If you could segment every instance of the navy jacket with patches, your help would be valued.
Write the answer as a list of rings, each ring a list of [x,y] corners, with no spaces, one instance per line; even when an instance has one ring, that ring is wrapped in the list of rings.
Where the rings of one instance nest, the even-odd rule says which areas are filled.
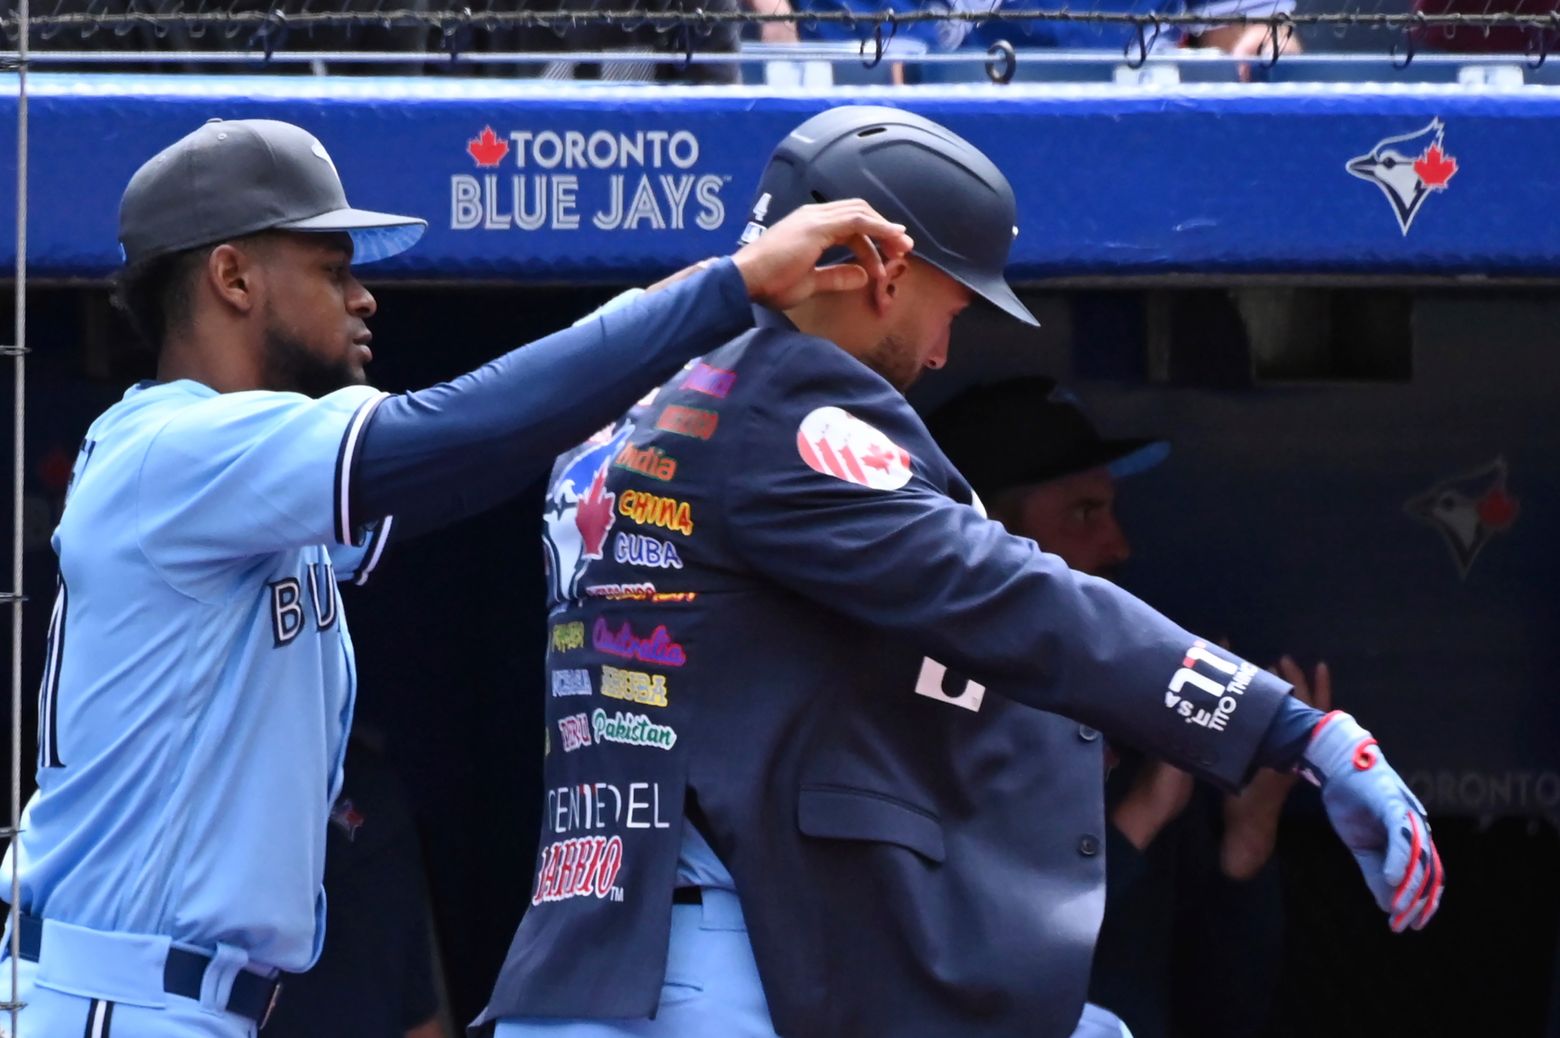
[[[532,898],[481,1022],[504,1017],[646,1018],[656,1011],[664,980],[673,884],[685,806],[735,879],[775,1027],[786,1038],[1043,1038],[1069,1035],[1080,1013],[1103,904],[1103,772],[1097,728],[1228,788],[1247,779],[1261,738],[1288,686],[1206,645],[1112,584],[1077,573],[972,508],[973,495],[897,390],[833,344],[801,334],[775,316],[683,371],[616,424],[558,462],[548,496],[546,537],[552,583],[546,819]]]

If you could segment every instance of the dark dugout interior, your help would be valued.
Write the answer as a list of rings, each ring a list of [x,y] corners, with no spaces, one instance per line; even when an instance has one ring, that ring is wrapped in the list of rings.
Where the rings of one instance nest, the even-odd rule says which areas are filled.
[[[1392,936],[1307,787],[1291,796],[1278,846],[1284,896],[1282,959],[1266,1036],[1560,1035],[1560,882],[1560,598],[1554,590],[1560,571],[1560,430],[1551,401],[1560,383],[1560,300],[1552,288],[1257,280],[1235,284],[1053,285],[1025,293],[1044,327],[1024,332],[976,309],[957,323],[949,369],[926,377],[911,396],[924,413],[967,385],[1022,374],[1050,373],[1078,392],[1106,435],[1155,435],[1173,441],[1168,462],[1121,485],[1118,512],[1135,551],[1120,581],[1169,615],[1259,661],[1327,659],[1335,673],[1337,706],[1359,713],[1430,810],[1450,881],[1441,915],[1424,933]],[[542,797],[544,607],[539,544],[540,483],[529,484],[504,506],[438,534],[393,546],[369,587],[344,589],[359,668],[358,728],[374,740],[408,792],[421,837],[452,1014],[459,1023],[479,1011],[529,894]],[[31,790],[36,690],[55,568],[48,542],[78,443],[91,419],[154,366],[110,309],[101,284],[40,286],[30,294],[27,374],[24,795]],[[372,380],[389,391],[417,388],[460,373],[577,318],[615,291],[608,287],[378,284]],[[1215,1002],[1259,997],[1236,987],[1228,950],[1198,954],[1181,995]],[[1461,520],[1498,486],[1509,500],[1472,551]]]

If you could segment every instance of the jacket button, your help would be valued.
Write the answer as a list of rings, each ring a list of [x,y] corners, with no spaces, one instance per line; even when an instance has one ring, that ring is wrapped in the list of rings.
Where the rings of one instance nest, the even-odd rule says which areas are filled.
[[[1091,857],[1097,854],[1099,850],[1099,841],[1094,837],[1090,835],[1083,835],[1079,841],[1078,848],[1080,854],[1086,857]]]
[[[1080,725],[1078,731],[1078,735],[1081,740],[1085,742],[1092,742],[1096,740],[1100,737],[1100,733],[1095,729],[1086,725]]]

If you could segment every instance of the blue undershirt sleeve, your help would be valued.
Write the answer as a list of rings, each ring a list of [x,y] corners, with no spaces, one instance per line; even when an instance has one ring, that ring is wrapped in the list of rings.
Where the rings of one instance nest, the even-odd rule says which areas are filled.
[[[350,520],[355,526],[394,514],[398,536],[422,532],[473,514],[514,495],[547,471],[557,455],[625,412],[639,397],[671,376],[689,360],[715,348],[752,326],[752,305],[740,274],[731,259],[722,259],[701,272],[656,293],[646,295],[507,354],[457,379],[421,391],[391,396],[378,405],[365,428],[350,477]]]
[[[1269,725],[1257,753],[1257,763],[1278,770],[1288,770],[1298,761],[1309,742],[1312,731],[1325,715],[1292,695],[1285,698]]]

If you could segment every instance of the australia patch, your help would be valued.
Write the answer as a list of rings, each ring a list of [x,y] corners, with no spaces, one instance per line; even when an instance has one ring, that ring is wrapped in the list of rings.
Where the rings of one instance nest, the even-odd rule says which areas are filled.
[[[911,456],[881,431],[838,407],[827,406],[814,409],[800,423],[797,435],[797,448],[803,460],[817,472],[876,490],[896,490],[905,486],[911,478]]]

